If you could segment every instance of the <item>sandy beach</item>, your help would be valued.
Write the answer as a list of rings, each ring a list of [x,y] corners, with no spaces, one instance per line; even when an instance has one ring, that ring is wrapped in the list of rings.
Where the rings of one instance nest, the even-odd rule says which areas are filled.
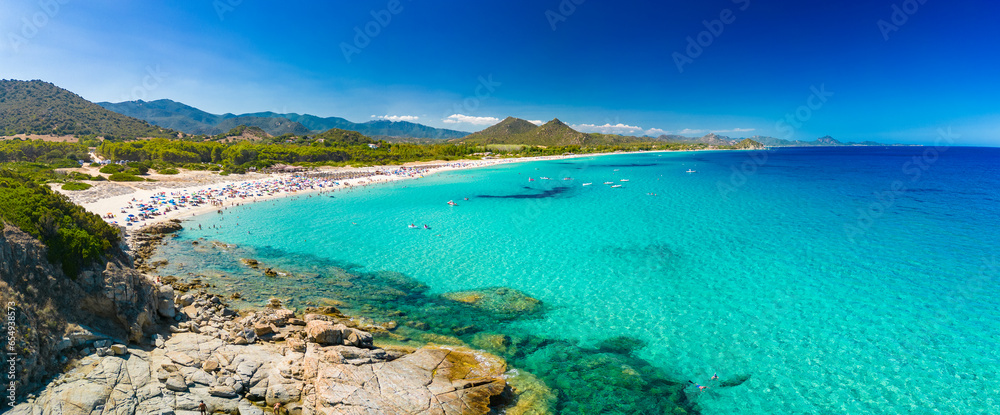
[[[123,227],[127,230],[173,219],[182,219],[243,204],[296,195],[330,192],[356,187],[416,178],[444,171],[485,167],[511,163],[607,155],[603,153],[476,160],[410,162],[401,166],[341,167],[323,167],[305,172],[289,173],[251,173],[240,175],[221,176],[214,172],[196,171],[184,171],[176,175],[149,174],[155,182],[98,182],[90,189],[83,191],[65,191],[57,184],[52,185],[53,190],[63,194],[92,213],[98,214],[107,222]],[[97,168],[83,167],[73,170],[89,174],[97,174]]]

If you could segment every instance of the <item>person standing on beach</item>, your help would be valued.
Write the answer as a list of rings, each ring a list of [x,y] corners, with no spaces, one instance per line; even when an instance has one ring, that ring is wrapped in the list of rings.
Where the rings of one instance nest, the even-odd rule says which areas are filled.
[[[198,406],[199,410],[201,415],[207,415],[207,405],[202,401],[201,401]]]

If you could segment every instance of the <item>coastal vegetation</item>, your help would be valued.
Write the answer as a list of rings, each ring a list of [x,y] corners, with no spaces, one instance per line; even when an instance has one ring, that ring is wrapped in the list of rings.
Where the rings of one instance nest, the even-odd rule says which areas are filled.
[[[107,179],[111,181],[123,182],[140,181],[144,181],[144,179],[133,174],[129,173],[120,172],[112,174]]]
[[[81,267],[101,257],[103,253],[119,241],[118,231],[99,217],[70,202],[67,198],[54,192],[47,186],[36,183],[29,177],[6,168],[0,170],[0,218],[42,241],[48,248],[48,259],[55,264],[60,264],[66,275],[75,278]]]
[[[0,163],[13,162],[40,162],[67,167],[78,167],[78,160],[89,160],[88,149],[85,145],[74,143],[51,142],[40,140],[0,139]]]
[[[92,185],[84,183],[78,182],[67,182],[61,186],[61,190],[74,191],[79,191],[86,190],[92,187]]]

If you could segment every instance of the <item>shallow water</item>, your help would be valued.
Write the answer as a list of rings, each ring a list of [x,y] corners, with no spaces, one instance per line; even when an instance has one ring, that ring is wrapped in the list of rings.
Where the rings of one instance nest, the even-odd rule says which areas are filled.
[[[431,331],[469,342],[482,331],[509,334],[519,351],[507,351],[512,363],[536,372],[552,371],[553,356],[571,356],[562,364],[619,386],[585,396],[568,393],[577,377],[540,372],[561,393],[557,407],[566,413],[597,408],[610,412],[647,411],[621,396],[666,395],[672,400],[689,399],[704,413],[999,413],[1000,317],[998,294],[1000,231],[1000,150],[957,148],[924,155],[924,147],[785,149],[766,152],[649,153],[526,163],[454,172],[344,192],[263,202],[194,218],[160,253],[171,261],[161,272],[182,276],[195,272],[227,290],[241,291],[250,305],[277,294],[299,306],[331,297],[345,302],[345,309],[378,319],[427,320]],[[436,294],[487,287],[510,287],[542,301],[543,310],[526,316],[495,314],[443,299]],[[238,263],[233,257],[249,256],[293,275],[271,279]],[[607,341],[623,335],[641,342],[624,349],[607,348]],[[749,378],[737,387],[708,380],[715,372],[724,380]],[[709,385],[709,389],[675,391],[689,380]],[[236,245],[226,250],[211,246],[210,239]],[[408,229],[410,222],[432,229]],[[625,365],[634,371],[607,370]]]

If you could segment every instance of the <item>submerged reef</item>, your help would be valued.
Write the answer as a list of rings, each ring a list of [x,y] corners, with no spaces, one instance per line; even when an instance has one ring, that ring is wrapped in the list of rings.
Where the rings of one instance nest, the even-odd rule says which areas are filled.
[[[186,280],[195,279],[211,284],[216,292],[225,297],[241,294],[235,306],[259,304],[268,296],[279,296],[286,306],[315,310],[335,308],[355,317],[351,325],[371,332],[378,347],[417,348],[430,344],[480,349],[505,359],[509,366],[507,377],[514,394],[514,405],[507,414],[578,413],[641,413],[698,414],[697,393],[685,379],[672,379],[661,369],[635,354],[646,345],[641,339],[626,337],[601,338],[593,348],[571,340],[522,333],[513,326],[521,320],[544,318],[546,307],[542,302],[520,291],[504,287],[493,287],[440,294],[431,293],[430,288],[403,274],[389,271],[367,272],[352,264],[337,263],[326,259],[274,250],[203,242],[196,244],[174,243],[163,253],[175,259],[157,271],[164,275]],[[259,270],[269,268],[288,270],[288,277],[268,278]],[[253,258],[256,267],[248,266],[246,258]],[[196,258],[204,262],[185,264]],[[197,268],[200,273],[184,273]]]

